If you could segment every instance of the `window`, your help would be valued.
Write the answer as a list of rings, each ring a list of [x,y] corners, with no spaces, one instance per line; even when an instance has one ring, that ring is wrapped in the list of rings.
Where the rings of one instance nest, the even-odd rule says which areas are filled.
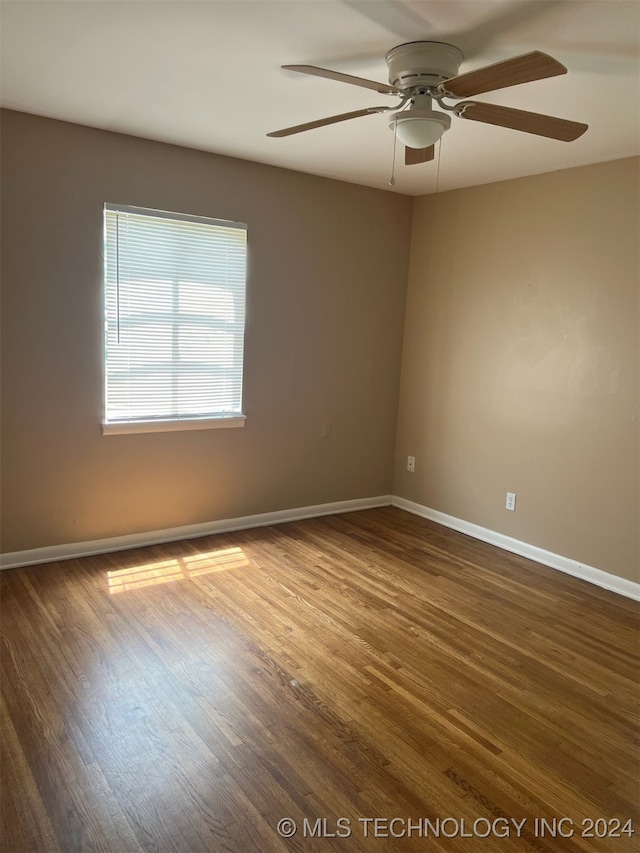
[[[243,426],[242,397],[245,309],[246,251],[246,225],[173,213],[107,204],[104,211],[105,239],[105,406],[103,424],[104,433]]]

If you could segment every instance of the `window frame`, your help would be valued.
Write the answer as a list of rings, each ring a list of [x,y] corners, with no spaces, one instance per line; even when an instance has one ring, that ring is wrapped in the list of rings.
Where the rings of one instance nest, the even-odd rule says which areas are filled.
[[[160,416],[148,419],[138,418],[127,420],[107,420],[108,372],[108,312],[109,284],[107,276],[107,213],[130,213],[144,215],[181,222],[191,222],[240,230],[246,234],[248,229],[246,223],[143,207],[105,202],[103,206],[103,234],[102,309],[103,330],[102,339],[102,435],[164,432],[244,427],[246,420],[244,409],[244,366],[246,350],[246,316],[248,248],[245,242],[244,269],[242,351],[240,404],[241,412],[185,416],[172,418]]]

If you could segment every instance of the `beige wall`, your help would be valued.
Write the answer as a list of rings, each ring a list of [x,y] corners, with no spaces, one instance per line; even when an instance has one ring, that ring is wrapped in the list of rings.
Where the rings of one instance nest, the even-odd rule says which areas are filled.
[[[2,475],[3,551],[20,550],[390,493],[412,205],[408,197],[13,112],[4,112],[2,127],[3,442]],[[105,200],[248,222],[249,268],[245,381],[246,427],[242,429],[105,436],[101,435],[101,266],[102,206]],[[322,424],[332,423],[331,437],[321,439]]]
[[[639,428],[638,424],[639,298],[639,160],[634,158],[420,198],[415,203],[393,493],[428,507],[489,528],[628,579],[639,580]],[[516,513],[503,509],[507,490],[518,493]],[[416,474],[406,472],[406,456],[416,456]]]
[[[3,113],[2,265],[3,309],[2,551],[22,550],[393,492],[397,495],[630,579],[638,579],[638,337],[638,159],[624,160],[411,200],[389,193],[12,112]],[[247,221],[250,250],[245,387],[246,429],[107,436],[101,435],[101,231],[104,200]],[[503,509],[506,490],[518,492],[517,512]],[[406,473],[406,455],[417,456],[416,474]],[[401,382],[399,374],[406,295],[406,324]],[[332,424],[331,438],[322,440],[322,424]]]

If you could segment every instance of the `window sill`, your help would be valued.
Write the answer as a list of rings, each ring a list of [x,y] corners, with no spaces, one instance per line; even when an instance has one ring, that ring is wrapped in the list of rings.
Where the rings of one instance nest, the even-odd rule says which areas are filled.
[[[102,424],[102,435],[144,433],[228,428],[238,428],[245,427],[246,415],[233,415],[214,418],[156,421],[144,421],[118,422]]]

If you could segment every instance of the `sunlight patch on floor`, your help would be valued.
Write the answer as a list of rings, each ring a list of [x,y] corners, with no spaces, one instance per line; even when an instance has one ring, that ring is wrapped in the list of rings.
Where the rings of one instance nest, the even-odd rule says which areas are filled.
[[[234,547],[210,552],[155,562],[109,572],[107,574],[109,590],[112,594],[196,577],[202,575],[231,569],[246,568],[251,565],[242,548]]]

